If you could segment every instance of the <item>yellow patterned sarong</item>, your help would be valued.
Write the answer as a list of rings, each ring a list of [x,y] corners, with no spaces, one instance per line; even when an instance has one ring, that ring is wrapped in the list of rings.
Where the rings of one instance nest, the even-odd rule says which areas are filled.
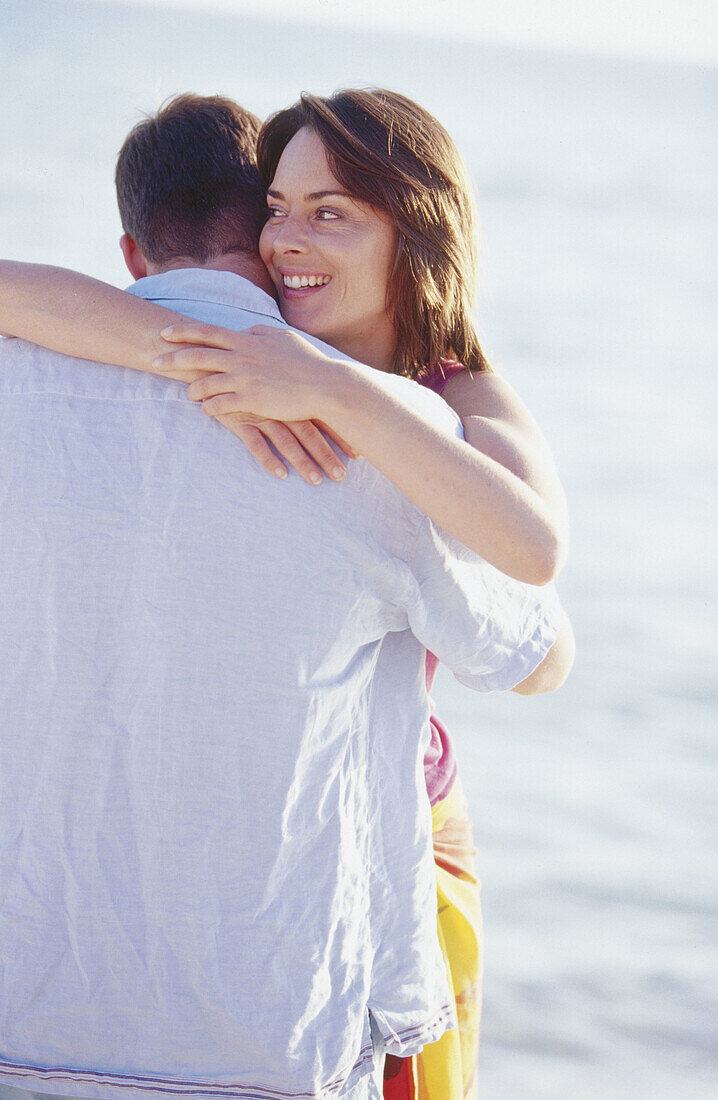
[[[407,1059],[386,1058],[384,1100],[478,1100],[477,1074],[483,957],[479,883],[477,878],[475,861],[476,853],[466,799],[458,777],[447,796],[431,808],[434,854],[437,871],[438,934],[457,1011],[458,1027],[445,1033],[437,1042],[425,1046],[419,1054]]]

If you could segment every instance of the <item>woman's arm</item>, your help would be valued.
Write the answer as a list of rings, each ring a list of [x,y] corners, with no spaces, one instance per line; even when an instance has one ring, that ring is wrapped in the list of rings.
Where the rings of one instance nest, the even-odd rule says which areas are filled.
[[[463,373],[448,381],[442,395],[462,419],[466,442],[444,435],[384,394],[351,397],[358,382],[351,381],[342,401],[342,390],[335,391],[339,406],[335,415],[327,420],[437,524],[503,572],[526,583],[542,585],[555,578],[563,564],[567,548],[568,528],[565,498],[548,446],[530,415],[510,387],[495,375]]]
[[[95,279],[67,269],[9,261],[0,261],[0,332],[24,338],[50,350],[97,362],[103,362],[157,374],[152,361],[168,347],[160,335],[161,329],[182,319],[182,315]],[[344,476],[345,467],[315,424],[308,422],[285,423],[255,416],[250,412],[236,411],[218,419],[236,435],[267,471],[278,477],[286,477],[286,469],[269,445],[294,466],[307,482],[321,481],[321,470],[337,481]],[[204,369],[176,370],[163,370],[163,376],[187,383],[206,376]],[[331,429],[325,428],[328,435],[351,457],[354,453]]]
[[[569,529],[566,499],[549,446],[531,414],[511,386],[498,375],[490,373],[469,374],[467,370],[454,375],[444,387],[442,395],[462,420],[466,441],[520,479],[535,495],[537,504],[545,518],[544,530],[536,530],[537,541],[525,548],[531,553],[540,572],[548,580],[553,579],[563,566],[567,554]]]
[[[317,359],[331,362],[304,341],[299,341],[315,355],[309,374],[309,391],[314,392],[319,414],[279,416],[250,403],[215,409],[211,413],[240,437],[263,466],[276,474],[283,471],[266,442],[265,435],[308,481],[318,472],[309,455],[329,474],[339,462],[309,420],[318,419],[346,452],[352,445],[439,525],[504,572],[528,583],[545,584],[560,569],[566,540],[565,505],[548,449],[532,420],[513,392],[497,376],[461,374],[448,381],[443,394],[464,421],[467,443],[444,435],[372,380],[372,370],[350,371],[344,363],[322,382],[316,368]],[[160,371],[152,361],[168,348],[159,330],[178,321],[178,314],[89,277],[59,268],[2,261],[0,265],[0,329],[63,353],[148,371],[191,383],[221,368],[201,360],[164,362]],[[196,322],[189,322],[190,330],[199,341]],[[286,339],[286,333],[269,330],[275,338]],[[286,407],[299,408],[294,398]]]
[[[54,351],[85,359],[128,367],[142,371],[152,371],[152,360],[166,348],[159,334],[163,326],[177,322],[179,314],[87,276],[61,268],[2,260],[0,264],[0,330],[33,342]],[[185,374],[180,380],[189,380]]]
[[[549,477],[550,457],[535,463],[530,456],[541,435],[516,426],[525,413],[519,402],[505,431],[489,442],[489,425],[473,425],[467,417],[468,435],[493,451],[492,455],[433,426],[382,384],[380,373],[362,365],[329,359],[298,335],[261,326],[240,334],[197,324],[176,326],[169,338],[201,346],[166,355],[162,361],[171,367],[204,368],[220,372],[191,384],[187,396],[203,402],[205,412],[216,417],[241,407],[276,419],[308,418],[328,424],[381,472],[438,525],[502,571],[526,583],[545,584],[558,570],[556,529],[560,522],[562,494]],[[496,404],[481,403],[467,398],[468,408],[485,408],[485,420],[498,419]],[[526,434],[532,445],[510,443],[513,432],[521,441]],[[541,488],[544,478],[550,489]]]

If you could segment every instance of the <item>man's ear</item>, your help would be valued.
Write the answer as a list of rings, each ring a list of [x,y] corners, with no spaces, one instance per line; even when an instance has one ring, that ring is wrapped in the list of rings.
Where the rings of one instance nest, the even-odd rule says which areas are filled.
[[[120,239],[120,247],[127,267],[134,280],[138,280],[147,276],[147,261],[144,255],[130,235],[124,234]]]

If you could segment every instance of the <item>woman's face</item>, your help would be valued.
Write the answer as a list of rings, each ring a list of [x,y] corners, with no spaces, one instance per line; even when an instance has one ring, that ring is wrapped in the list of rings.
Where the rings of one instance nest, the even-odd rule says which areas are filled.
[[[368,205],[349,196],[330,171],[322,142],[314,130],[301,129],[286,146],[268,191],[269,217],[260,238],[260,253],[277,290],[281,312],[288,323],[323,340],[352,357],[383,370],[391,370],[395,352],[395,332],[387,311],[387,288],[395,251],[395,231],[388,218]]]

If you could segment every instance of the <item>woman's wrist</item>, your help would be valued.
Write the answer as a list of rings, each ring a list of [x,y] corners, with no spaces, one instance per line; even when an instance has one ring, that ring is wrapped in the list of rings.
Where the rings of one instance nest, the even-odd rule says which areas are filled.
[[[371,416],[377,397],[381,392],[374,379],[372,368],[344,360],[331,360],[328,365],[329,371],[328,385],[322,387],[321,399],[322,411],[318,418],[330,425],[353,446],[360,450],[361,448],[351,436],[362,429],[362,425]]]

